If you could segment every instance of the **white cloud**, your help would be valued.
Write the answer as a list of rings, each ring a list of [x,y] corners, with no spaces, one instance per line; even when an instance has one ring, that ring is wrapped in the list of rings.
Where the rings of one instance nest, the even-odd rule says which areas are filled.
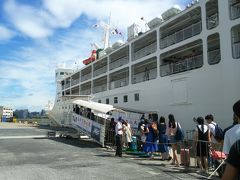
[[[17,4],[15,0],[10,0],[5,3],[5,10],[12,24],[16,27],[16,31],[20,32],[29,37],[38,39],[33,45],[29,46],[22,45],[20,49],[12,51],[11,56],[19,61],[8,59],[9,60],[0,59],[0,66],[1,88],[6,90],[5,94],[0,92],[0,97],[1,101],[7,103],[16,108],[29,108],[30,110],[41,109],[49,100],[53,101],[55,94],[55,86],[54,82],[55,74],[55,69],[57,65],[66,62],[68,68],[72,68],[76,63],[82,68],[82,61],[90,56],[91,50],[90,44],[94,42],[100,43],[102,36],[102,30],[91,28],[93,23],[107,19],[111,12],[111,22],[121,31],[126,32],[128,26],[130,26],[133,22],[142,23],[140,19],[143,16],[147,21],[157,16],[177,2],[176,0],[148,0],[150,1],[132,0],[113,1],[105,0],[101,1],[93,0],[86,1],[74,0],[43,0],[43,6],[40,8],[35,8],[28,5]],[[69,29],[63,33],[55,35],[54,30],[57,28],[68,28],[77,19],[82,23],[86,25],[80,29]],[[88,19],[78,19],[83,14],[87,15]],[[52,35],[51,39],[44,38]]]
[[[24,34],[33,38],[40,38],[48,36],[52,34],[52,31],[50,27],[49,29],[45,16],[46,18],[45,12],[29,6],[17,4],[14,0],[8,0],[10,1],[6,1],[4,8],[7,15],[8,15],[9,19],[14,25],[18,30]]]
[[[14,57],[18,57],[19,61],[3,60],[0,59],[0,64],[1,90],[5,89],[4,94],[0,94],[1,103],[5,102],[9,105],[15,108],[22,108],[24,107],[30,109],[31,111],[37,109],[39,110],[47,104],[48,100],[54,101],[55,93],[55,69],[58,64],[66,62],[67,67],[72,68],[75,64],[75,62],[82,67],[82,60],[86,58],[90,55],[90,49],[91,49],[89,41],[91,41],[96,33],[93,28],[89,30],[76,30],[62,36],[58,36],[55,41],[46,41],[48,40],[37,41],[36,44],[30,47],[22,47],[17,51],[13,51],[12,54]],[[84,46],[80,46],[80,44],[85,44]]]
[[[126,27],[137,21],[140,23],[140,18],[143,17],[147,20],[150,20],[156,16],[160,16],[162,12],[166,10],[174,4],[176,4],[177,0],[157,0],[141,1],[141,3],[137,0],[120,0],[116,1],[102,0],[100,4],[98,0],[80,1],[82,0],[50,0],[43,0],[43,7],[38,9],[34,7],[17,3],[15,0],[6,1],[4,8],[10,20],[19,31],[28,36],[32,38],[42,38],[46,37],[51,36],[56,28],[66,28],[70,27],[72,23],[82,15],[87,15],[89,19],[106,20],[111,13],[111,22],[116,26],[125,31]]]
[[[11,30],[1,25],[0,26],[0,42],[3,41],[10,39],[14,36],[15,33]]]

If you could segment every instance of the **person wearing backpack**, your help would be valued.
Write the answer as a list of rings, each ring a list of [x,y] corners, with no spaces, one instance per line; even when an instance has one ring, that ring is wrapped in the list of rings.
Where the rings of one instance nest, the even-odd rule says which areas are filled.
[[[211,141],[210,149],[214,149],[212,150],[218,149],[218,143],[217,145],[218,141],[215,139],[214,135],[215,136],[217,124],[218,123],[214,122],[214,118],[212,114],[209,114],[205,116],[205,119],[208,125],[210,131],[210,135]],[[214,166],[215,162],[210,155],[209,157],[208,155],[208,165],[210,168]]]
[[[213,147],[216,147],[216,144],[222,142],[224,137],[223,132],[223,131],[215,121],[214,123],[214,118],[212,114],[208,114],[210,115],[205,116],[205,119],[208,124],[208,126],[210,130],[210,134],[211,140]]]

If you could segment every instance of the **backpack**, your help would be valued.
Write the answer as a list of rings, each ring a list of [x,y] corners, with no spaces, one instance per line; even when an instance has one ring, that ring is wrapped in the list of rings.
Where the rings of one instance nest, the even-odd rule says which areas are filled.
[[[217,125],[212,124],[215,126],[215,133],[214,138],[218,141],[222,141],[224,138],[224,133],[222,129],[216,124]]]
[[[181,129],[178,123],[177,124],[177,130],[175,136],[176,141],[179,142],[177,141],[182,141],[184,138],[184,133],[182,129],[182,127]]]

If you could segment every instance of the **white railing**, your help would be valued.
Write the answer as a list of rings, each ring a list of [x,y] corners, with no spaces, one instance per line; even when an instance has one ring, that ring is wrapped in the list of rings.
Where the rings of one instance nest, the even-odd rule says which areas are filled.
[[[235,19],[240,17],[240,1],[238,0],[232,0],[230,3],[230,13],[231,19]]]
[[[110,84],[109,88],[110,90],[113,89],[126,86],[129,84],[129,78],[121,78],[123,79],[114,80],[116,81],[111,81]]]
[[[203,56],[201,55],[197,55],[199,56],[190,57],[174,63],[171,63],[163,65],[160,66],[160,73],[162,77],[165,76],[182,72],[190,70],[197,68],[200,68],[203,64]]]
[[[208,61],[210,65],[212,64],[216,64],[217,63],[221,60],[220,49],[215,49],[217,50],[209,51],[208,54]]]
[[[133,75],[132,78],[132,84],[134,84],[146,81],[153,79],[155,79],[157,76],[157,68],[152,68],[154,69],[150,69],[149,72],[149,74],[147,74],[148,72],[144,72],[144,71]]]
[[[65,89],[70,87],[70,83],[66,83],[68,84],[65,84]]]
[[[91,73],[89,73],[87,74],[82,76],[81,78],[81,82],[85,81],[91,78]]]
[[[218,13],[215,14],[211,16],[207,17],[207,29],[211,29],[215,27],[219,24]]]
[[[72,80],[71,83],[72,86],[78,84],[79,83],[79,79],[74,79],[76,80]]]
[[[107,72],[107,66],[104,66],[94,71],[93,74],[94,77]]]
[[[236,43],[234,43],[232,44],[233,52],[233,57],[236,58],[240,58],[240,42]]]
[[[184,40],[188,38],[192,37],[200,33],[202,29],[202,25],[200,20],[199,22],[198,22],[187,27],[183,29],[172,34],[165,37],[160,40],[160,48],[162,49],[167,47]]]
[[[107,90],[107,85],[105,84],[101,85],[100,85],[93,88],[93,93],[95,93],[102,92]]]
[[[155,52],[157,48],[157,43],[155,42],[151,44],[147,46],[146,46],[134,53],[134,57],[133,60],[136,60],[146,56]]]
[[[90,95],[91,93],[91,89],[88,89],[80,91],[80,95]]]
[[[129,58],[128,57],[125,57],[121,58],[115,61],[110,63],[109,65],[109,69],[111,70],[119,67],[128,63],[129,62]]]

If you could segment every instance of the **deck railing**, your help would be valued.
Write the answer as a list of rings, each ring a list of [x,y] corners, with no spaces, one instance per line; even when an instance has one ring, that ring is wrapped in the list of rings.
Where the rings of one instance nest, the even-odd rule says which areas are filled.
[[[81,82],[91,79],[91,73],[89,73],[87,74],[82,76],[81,78]]]
[[[107,72],[107,66],[104,66],[94,71],[93,74],[94,77],[102,74],[106,72]]]
[[[232,0],[232,1],[230,5],[230,13],[231,19],[235,19],[240,17],[240,1],[238,0]]]
[[[186,39],[194,36],[201,33],[202,27],[202,21],[200,21],[194,24],[190,25],[187,27],[181,30],[176,32],[161,39],[160,40],[160,48],[162,49],[177,43]]]
[[[109,88],[110,90],[113,89],[126,86],[129,84],[129,78],[127,77],[125,78],[120,79],[113,81],[111,81],[110,84]]]
[[[236,42],[238,43],[234,43],[232,44],[233,52],[233,57],[236,58],[240,58],[240,42]]]
[[[129,61],[128,57],[124,57],[122,58],[121,58],[115,61],[110,63],[109,65],[109,69],[111,70],[119,67],[128,63]]]
[[[160,66],[160,73],[162,77],[165,76],[182,72],[190,70],[197,68],[200,68],[203,64],[203,57],[202,55],[198,55],[198,56],[191,57],[178,61],[174,63],[165,64]]]
[[[101,85],[99,85],[94,87],[93,89],[93,93],[95,93],[102,92],[107,90],[107,85],[105,84]]]
[[[132,78],[132,84],[134,84],[150,80],[155,79],[157,76],[157,68],[152,68],[154,69],[150,69],[149,72],[144,72],[146,71],[140,72],[138,73],[133,75]]]
[[[152,43],[149,45],[142,48],[136,52],[135,51],[133,58],[134,56],[133,60],[136,60],[146,56],[155,52],[157,48],[157,43],[155,42],[153,43]]]

